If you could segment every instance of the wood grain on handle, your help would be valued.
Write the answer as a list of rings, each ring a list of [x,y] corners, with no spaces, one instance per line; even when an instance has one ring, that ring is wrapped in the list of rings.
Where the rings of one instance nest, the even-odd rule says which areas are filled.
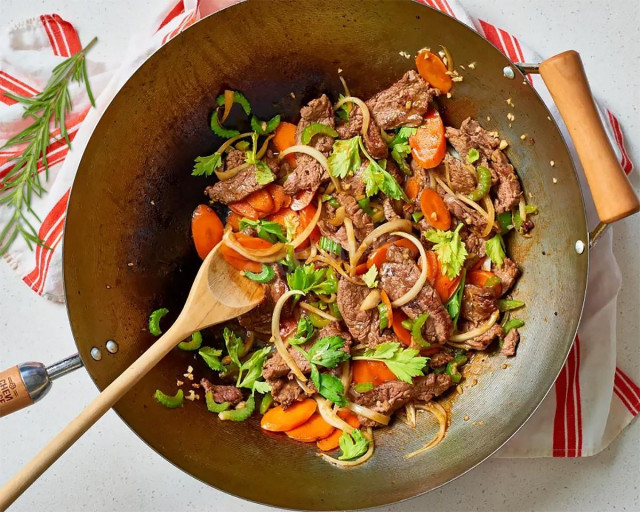
[[[7,415],[30,405],[34,403],[30,395],[22,379],[18,366],[15,366],[0,373],[0,417]]]
[[[14,476],[0,491],[0,510],[5,510],[52,464],[128,391],[183,339],[190,334],[189,330],[183,328],[182,324],[177,321],[166,333],[151,346],[148,350],[117,378],[72,421],[51,440],[33,459],[19,470]]]
[[[630,215],[640,210],[640,203],[618,161],[615,153],[607,136],[596,108],[579,54],[572,50],[557,55],[542,62],[539,67],[540,73],[560,112],[575,145],[587,179],[600,220],[605,223],[611,223]]]

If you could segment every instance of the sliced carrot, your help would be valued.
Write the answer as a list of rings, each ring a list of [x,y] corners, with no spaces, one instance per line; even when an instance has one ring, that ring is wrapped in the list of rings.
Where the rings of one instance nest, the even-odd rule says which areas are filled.
[[[317,209],[314,204],[309,204],[298,212],[300,220],[299,227],[296,235],[299,235],[311,222],[316,213]],[[316,227],[311,233],[308,239],[300,243],[296,248],[297,250],[306,248],[309,244],[309,241],[316,242],[321,236],[318,228]]]
[[[352,379],[355,384],[372,382],[376,386],[384,382],[393,380],[397,380],[397,378],[388,368],[385,363],[377,361],[361,360],[357,360],[352,362]]]
[[[426,116],[423,124],[409,139],[412,155],[419,165],[426,169],[431,169],[437,167],[442,161],[445,155],[446,149],[446,143],[444,125],[440,116],[437,110],[432,110]]]
[[[343,431],[337,428],[330,436],[317,442],[318,448],[323,451],[331,451],[337,449],[339,446],[339,441]],[[355,428],[360,428],[360,423],[356,415],[348,411],[338,411],[337,415],[344,420],[350,425]]]
[[[267,186],[266,189],[271,196],[273,201],[273,209],[272,213],[278,212],[282,207],[288,207],[291,203],[291,197],[284,192],[284,188],[282,186],[272,183]]]
[[[402,322],[408,318],[406,314],[402,310],[398,309],[393,313],[393,320],[392,327],[394,332],[400,341],[406,346],[411,346],[411,334],[409,330],[402,326]]]
[[[240,221],[243,217],[232,211],[227,217],[227,225],[231,227],[232,230],[236,232],[240,230],[239,223]]]
[[[311,203],[315,195],[316,191],[312,190],[301,190],[295,194],[291,203],[291,209],[295,211],[299,211]]]
[[[435,288],[440,298],[443,303],[447,302],[451,297],[455,291],[460,281],[460,276],[458,276],[452,280],[445,274],[439,273],[435,280]]]
[[[283,339],[287,338],[295,332],[297,328],[297,320],[294,318],[290,318],[286,319],[281,319],[280,324],[280,334]]]
[[[228,204],[229,209],[233,212],[243,217],[248,218],[252,220],[257,220],[264,217],[265,215],[258,212],[250,205],[245,200],[232,203]]]
[[[437,257],[436,253],[432,251],[426,251],[427,261],[427,279],[432,286],[433,286],[438,275],[440,266]]]
[[[406,239],[402,238],[402,239],[387,243],[374,251],[368,258],[366,264],[368,269],[375,264],[379,269],[383,263],[387,260],[387,253],[389,248],[393,245],[409,249],[412,258],[414,258],[418,255],[418,251],[413,243]]]
[[[220,253],[225,260],[232,266],[238,270],[259,273],[262,269],[262,264],[248,260],[238,253],[224,244],[220,245]]]
[[[441,230],[449,230],[451,223],[451,216],[444,202],[435,190],[427,188],[423,190],[420,199],[420,204],[421,210],[430,225]]]
[[[447,73],[448,69],[440,58],[431,52],[424,50],[418,54],[416,61],[416,66],[420,75],[428,82],[435,87],[439,89],[442,93],[446,93],[451,90],[453,83],[450,76]]]
[[[298,441],[305,442],[315,442],[331,435],[335,430],[335,428],[324,420],[320,414],[315,413],[307,422],[291,430],[285,432],[287,436]]]
[[[355,270],[356,275],[361,275],[366,273],[370,267],[369,266],[367,263],[363,263],[356,266],[356,272]]]
[[[220,219],[214,211],[206,205],[202,204],[197,206],[192,215],[191,228],[194,242],[196,250],[201,259],[204,259],[209,253],[222,239],[224,227]]]
[[[391,306],[391,302],[387,294],[383,289],[380,294],[382,302],[386,305],[387,309],[388,321],[388,325],[392,326],[393,324],[393,311]]]
[[[274,407],[268,410],[263,416],[261,420],[261,428],[273,432],[283,432],[291,430],[303,424],[316,412],[317,404],[315,400],[311,399],[307,399],[295,403],[286,409],[281,406]]]
[[[266,249],[271,248],[273,244],[268,241],[261,238],[255,237],[241,233],[236,233],[235,237],[239,244],[249,249]]]
[[[493,272],[482,270],[473,270],[467,273],[466,279],[466,283],[484,287],[487,280],[491,278],[496,276]],[[496,296],[500,297],[502,289],[501,283],[497,283],[492,287]]]
[[[273,143],[277,150],[280,152],[292,146],[296,145],[296,132],[297,126],[294,124],[286,122],[281,122],[276,129],[274,134]],[[295,166],[296,164],[295,157],[293,154],[285,156],[285,159],[290,165]]]
[[[416,177],[412,176],[408,178],[405,186],[405,192],[409,199],[414,200],[418,195],[420,186]]]
[[[274,212],[274,200],[269,192],[266,188],[264,189],[258,190],[249,195],[246,199],[247,203],[259,213],[262,213],[266,215],[270,214]]]
[[[433,347],[425,348],[424,348],[420,350],[420,354],[423,356],[432,356],[438,353],[442,350],[442,347],[438,346]]]

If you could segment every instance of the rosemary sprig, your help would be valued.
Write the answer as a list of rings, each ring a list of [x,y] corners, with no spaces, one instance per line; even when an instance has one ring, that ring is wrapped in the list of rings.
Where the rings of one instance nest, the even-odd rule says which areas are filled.
[[[25,145],[24,150],[18,155],[10,159],[15,165],[0,182],[0,204],[14,210],[0,234],[0,257],[7,251],[20,234],[23,238],[32,251],[34,244],[44,245],[32,223],[33,218],[40,220],[31,207],[32,194],[40,197],[46,192],[38,172],[38,162],[41,157],[45,170],[45,182],[49,178],[49,170],[46,154],[49,145],[63,138],[71,149],[71,144],[65,122],[65,115],[72,110],[72,102],[68,87],[74,81],[84,85],[91,103],[95,106],[86,68],[85,56],[89,49],[98,41],[95,37],[87,46],[55,67],[43,91],[33,97],[28,97],[5,93],[9,97],[20,103],[24,106],[23,118],[32,118],[33,122],[22,131],[9,139],[0,150],[17,145]],[[58,128],[61,134],[52,141],[51,132]]]

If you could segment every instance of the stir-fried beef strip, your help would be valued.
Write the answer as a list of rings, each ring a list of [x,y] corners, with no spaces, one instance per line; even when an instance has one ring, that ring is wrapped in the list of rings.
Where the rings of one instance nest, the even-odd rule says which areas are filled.
[[[353,401],[358,404],[388,416],[412,400],[413,386],[403,381],[387,381],[364,393],[359,393],[352,387],[349,392]],[[359,415],[358,418],[363,426],[381,426],[380,424],[370,419]]]
[[[477,323],[481,322],[489,318],[491,314],[497,310],[497,299],[495,296],[493,288],[486,288],[471,284],[466,284],[464,288],[461,312],[462,317]]]
[[[392,302],[397,300],[409,291],[418,279],[421,273],[414,261],[410,259],[407,250],[397,246],[392,245],[387,252],[387,262],[383,263],[380,273],[380,281],[382,289],[386,292]],[[453,327],[451,318],[434,289],[427,281],[421,290],[415,298],[401,308],[409,318],[414,319],[425,312],[430,314],[426,324],[433,325],[436,336],[432,336],[428,329],[426,331],[427,341],[443,345],[451,335]]]
[[[412,393],[412,398],[417,401],[422,402],[429,402],[429,401],[445,392],[453,383],[450,375],[446,374],[435,375],[431,373],[426,376],[417,378],[414,379],[414,387]]]
[[[516,354],[516,350],[520,337],[519,333],[517,329],[513,329],[508,332],[504,338],[503,343],[501,350],[501,354],[508,357],[514,356]]]
[[[465,341],[472,349],[480,351],[485,350],[495,339],[504,337],[504,330],[500,325],[494,324],[489,330],[484,333],[469,340]],[[460,323],[459,327],[461,332],[465,332],[477,326],[474,323],[465,321]]]
[[[215,402],[220,403],[228,402],[231,405],[235,405],[243,400],[243,396],[242,391],[234,386],[228,385],[215,385],[205,378],[201,378],[200,385],[204,388],[205,392],[211,392]]]
[[[225,181],[220,181],[214,185],[206,187],[205,193],[212,202],[216,202],[224,204],[228,204],[241,201],[254,192],[261,189],[265,186],[258,183],[256,175],[256,167],[253,165],[241,171],[233,177]]]
[[[497,149],[492,154],[491,158],[492,162],[490,165],[495,171],[498,177],[498,182],[496,186],[497,196],[494,202],[496,213],[501,213],[512,210],[517,207],[522,197],[522,189],[518,178],[513,167],[509,162],[506,156],[501,150]]]
[[[440,367],[445,365],[454,359],[454,357],[452,354],[442,351],[444,352],[439,352],[430,357],[429,363],[431,368],[435,368]]]
[[[449,169],[449,176],[452,190],[459,193],[466,194],[470,193],[476,187],[476,180],[471,172],[462,161],[447,153],[444,160]]]
[[[388,154],[388,145],[381,139],[380,128],[372,117],[367,131],[367,136],[363,138],[364,143],[368,153],[374,158],[379,159],[387,158]],[[350,111],[348,121],[342,121],[337,124],[336,130],[340,139],[349,139],[362,134],[363,126],[363,117],[362,112],[359,107],[355,106]]]
[[[515,282],[521,274],[521,272],[517,264],[509,258],[505,258],[502,266],[492,265],[492,272],[501,279],[501,295],[505,295],[513,286]]]
[[[370,216],[362,210],[353,196],[345,193],[338,193],[337,199],[341,206],[345,208],[346,214],[352,221],[356,240],[359,244],[374,229],[373,222]]]
[[[479,232],[484,231],[487,225],[487,220],[479,212],[472,208],[462,201],[448,194],[444,194],[444,202],[451,215],[466,225],[475,229]]]
[[[487,162],[489,161],[494,150],[498,147],[500,142],[498,138],[483,129],[477,121],[471,118],[467,118],[461,124],[459,129],[447,126],[445,129],[445,137],[458,153],[462,159],[466,161],[469,151],[473,149],[477,150],[481,156],[481,165],[487,166]]]
[[[260,333],[267,334],[271,332],[271,320],[274,308],[277,301],[288,289],[283,269],[280,265],[274,263],[273,267],[275,274],[274,278],[269,284],[263,285],[266,287],[264,299],[256,308],[238,317],[238,321],[240,325],[248,330]],[[286,308],[283,314],[287,314],[290,310]]]

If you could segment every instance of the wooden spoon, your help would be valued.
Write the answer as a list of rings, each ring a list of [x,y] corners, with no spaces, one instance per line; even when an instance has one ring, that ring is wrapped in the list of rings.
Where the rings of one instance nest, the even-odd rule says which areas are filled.
[[[196,331],[234,318],[254,308],[264,298],[264,290],[262,286],[244,277],[217,254],[220,244],[218,244],[204,260],[193,284],[183,310],[171,328],[128,368],[117,378],[56,436],[0,490],[0,510],[4,510],[9,506],[53,463],[105,413],[167,354],[182,341]]]

